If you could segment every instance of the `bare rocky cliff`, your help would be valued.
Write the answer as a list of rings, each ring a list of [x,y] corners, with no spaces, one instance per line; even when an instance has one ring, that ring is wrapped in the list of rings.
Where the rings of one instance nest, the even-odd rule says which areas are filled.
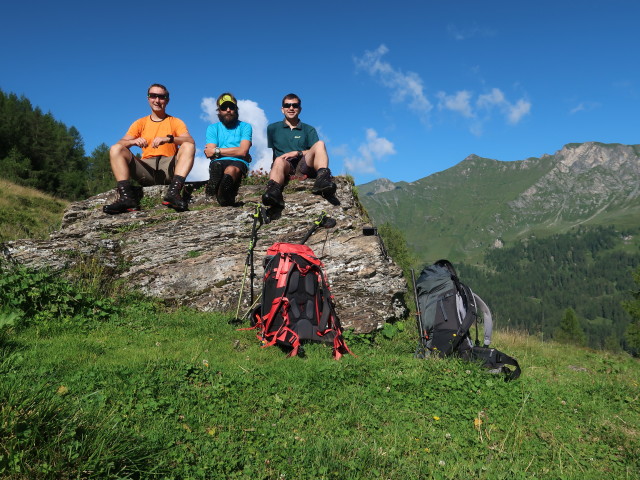
[[[178,213],[160,205],[164,187],[144,188],[143,211],[111,216],[102,213],[102,206],[116,199],[114,192],[108,192],[73,204],[66,210],[61,228],[44,241],[24,240],[8,242],[4,245],[3,256],[13,261],[36,268],[49,267],[57,270],[87,257],[93,257],[110,268],[113,273],[149,295],[207,311],[227,311],[235,313],[243,278],[256,206],[264,186],[241,186],[237,207],[220,207],[200,189],[193,193],[189,211]],[[286,208],[280,215],[259,227],[254,261],[256,276],[254,281],[255,297],[259,296],[263,272],[262,263],[267,248],[275,242],[299,243],[323,211],[337,222],[334,228],[318,228],[306,243],[324,263],[338,314],[345,328],[353,328],[356,333],[370,332],[407,314],[404,298],[407,287],[400,268],[385,256],[378,237],[363,235],[363,228],[369,224],[362,207],[353,194],[352,183],[338,176],[337,205],[310,193],[311,181],[292,181],[285,191]],[[247,276],[240,307],[242,313],[248,311],[250,282]]]

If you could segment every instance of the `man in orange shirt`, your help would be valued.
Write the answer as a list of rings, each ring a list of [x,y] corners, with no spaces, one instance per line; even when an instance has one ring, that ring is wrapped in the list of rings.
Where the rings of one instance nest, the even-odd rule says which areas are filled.
[[[169,92],[164,85],[154,84],[149,87],[147,94],[151,115],[139,119],[132,124],[124,137],[111,147],[110,152],[111,167],[116,180],[119,200],[102,208],[105,213],[116,214],[140,209],[139,203],[133,192],[130,179],[134,177],[142,186],[161,185],[171,185],[163,199],[163,204],[180,211],[188,210],[188,203],[180,196],[185,180],[193,166],[195,153],[195,143],[183,121],[166,113],[166,108],[169,101]],[[135,157],[129,148],[138,146],[142,149],[142,159]]]

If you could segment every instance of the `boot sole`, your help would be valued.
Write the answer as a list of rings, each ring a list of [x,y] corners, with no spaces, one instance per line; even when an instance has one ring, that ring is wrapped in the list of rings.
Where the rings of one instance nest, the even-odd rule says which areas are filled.
[[[322,188],[312,188],[311,193],[317,195],[330,195],[335,194],[337,188],[334,184],[333,186],[329,186]]]

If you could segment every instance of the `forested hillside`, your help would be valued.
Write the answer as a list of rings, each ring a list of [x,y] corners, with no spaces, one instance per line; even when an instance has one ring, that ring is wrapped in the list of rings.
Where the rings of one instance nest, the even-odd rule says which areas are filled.
[[[484,267],[461,264],[458,270],[462,279],[489,304],[497,320],[498,328],[513,327],[549,338],[558,337],[561,321],[567,309],[575,311],[578,317],[579,328],[585,335],[587,345],[596,348],[618,349],[629,348],[625,341],[625,332],[632,318],[623,307],[623,302],[631,300],[634,288],[633,273],[640,264],[640,253],[631,240],[640,233],[640,229],[617,230],[613,227],[581,227],[566,233],[538,239],[530,238],[507,248],[487,250]]]
[[[90,156],[86,156],[82,137],[74,126],[69,127],[54,118],[51,113],[43,113],[38,107],[34,108],[27,98],[5,93],[0,90],[0,169],[4,179],[60,197],[73,200],[85,198],[91,195],[111,188],[113,184],[108,155],[108,147],[103,144],[96,148]]]

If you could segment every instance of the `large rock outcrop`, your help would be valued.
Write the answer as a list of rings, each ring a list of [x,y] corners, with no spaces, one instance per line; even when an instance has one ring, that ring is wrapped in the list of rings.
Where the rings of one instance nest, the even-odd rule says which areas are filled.
[[[245,268],[256,206],[264,187],[260,185],[241,186],[237,207],[220,207],[215,200],[205,196],[204,189],[194,190],[189,211],[178,213],[160,205],[165,186],[144,188],[143,211],[111,216],[102,213],[102,206],[115,200],[115,192],[108,192],[73,204],[66,210],[60,230],[52,234],[48,240],[22,240],[5,243],[2,254],[13,261],[33,267],[62,268],[90,256],[110,267],[114,274],[127,280],[147,294],[206,311],[230,311],[235,313],[243,276],[246,280],[240,312],[248,312],[250,283]],[[299,243],[323,211],[337,221],[334,228],[319,228],[306,242],[324,263],[339,315],[345,328],[353,328],[356,333],[366,333],[382,327],[384,323],[405,316],[407,311],[403,300],[407,287],[399,267],[386,257],[379,237],[363,235],[363,227],[367,226],[366,214],[352,192],[352,183],[338,176],[337,203],[310,194],[311,181],[292,181],[285,191],[286,209],[268,223],[260,225],[255,252],[255,297],[259,296],[263,271],[262,264],[267,247],[277,241]]]

